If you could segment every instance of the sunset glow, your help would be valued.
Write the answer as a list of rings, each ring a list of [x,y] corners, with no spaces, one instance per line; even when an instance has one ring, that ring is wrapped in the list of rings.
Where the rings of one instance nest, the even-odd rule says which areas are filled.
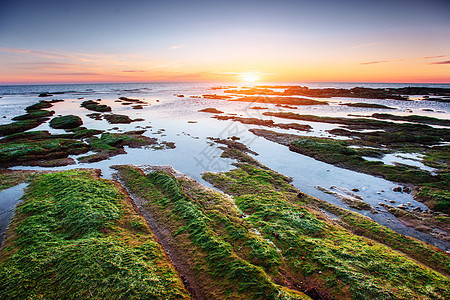
[[[257,74],[248,73],[244,73],[239,76],[239,77],[246,82],[252,83],[256,81],[260,80],[260,76],[256,75]]]
[[[0,10],[0,84],[31,83],[186,81],[262,82],[323,81],[378,82],[450,82],[450,6],[443,1],[379,1],[375,3],[344,2],[276,1],[230,1],[226,2],[188,1],[135,1],[129,7],[126,3],[99,1],[94,2],[81,1],[70,3],[51,1],[39,4],[30,1],[21,0],[4,3]]]

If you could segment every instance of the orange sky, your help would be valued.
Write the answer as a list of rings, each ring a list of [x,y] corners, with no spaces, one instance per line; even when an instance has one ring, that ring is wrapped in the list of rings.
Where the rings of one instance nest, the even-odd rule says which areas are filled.
[[[308,1],[239,1],[217,2],[197,1],[187,2],[172,0],[166,4],[156,1],[135,1],[137,5],[132,7],[116,1],[92,4],[86,10],[84,0],[69,4],[58,2],[46,5],[28,1],[18,0],[6,5],[0,15],[0,84],[41,83],[182,81],[242,81],[242,74],[250,74],[261,82],[298,82],[313,81],[450,83],[450,6],[441,1],[381,1],[369,4],[352,1],[315,3]]]

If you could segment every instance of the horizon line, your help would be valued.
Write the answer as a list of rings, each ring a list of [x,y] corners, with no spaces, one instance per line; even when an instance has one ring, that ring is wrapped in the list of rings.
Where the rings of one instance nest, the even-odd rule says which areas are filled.
[[[99,82],[92,81],[90,82],[22,82],[0,83],[0,86],[23,86],[28,85],[32,86],[37,85],[74,85],[107,84],[133,84],[166,83],[223,83],[232,84],[259,85],[279,83],[285,83],[283,84],[294,83],[298,84],[305,83],[353,83],[358,84],[358,83],[381,84],[450,84],[450,81],[446,82],[417,82],[383,81],[317,81],[267,81],[255,82],[233,81],[225,81],[207,80],[202,81],[121,81]]]

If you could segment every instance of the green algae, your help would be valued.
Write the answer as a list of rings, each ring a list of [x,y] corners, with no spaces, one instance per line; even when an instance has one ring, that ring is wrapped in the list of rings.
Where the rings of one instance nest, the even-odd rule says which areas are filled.
[[[81,103],[80,106],[92,111],[101,112],[109,112],[112,110],[110,106],[102,104],[100,104],[97,102],[92,100],[88,100]]]
[[[129,166],[115,166],[126,186],[148,201],[146,207],[159,217],[159,225],[171,231],[171,235],[184,259],[191,264],[189,269],[195,272],[195,277],[201,280],[200,286],[207,298],[216,299],[302,299],[308,297],[300,293],[275,284],[266,272],[276,277],[281,275],[277,272],[281,257],[272,245],[249,231],[245,222],[237,217],[238,213],[234,207],[224,201],[220,195],[200,189],[192,188],[189,183],[183,180],[179,181],[171,175],[161,171],[155,171],[145,176],[139,169]]]
[[[422,266],[386,246],[365,238],[357,236],[321,217],[319,213],[315,213],[296,196],[293,187],[287,187],[288,183],[277,180],[273,172],[248,165],[242,165],[237,169],[222,173],[206,173],[203,178],[222,190],[234,196],[238,207],[251,216],[247,219],[263,233],[265,238],[269,239],[281,249],[283,257],[289,266],[288,273],[308,287],[315,286],[319,293],[328,297],[340,299],[401,299],[405,298],[444,299],[449,296],[446,287],[449,283],[448,279],[440,274]],[[372,222],[373,230],[379,230],[385,228]],[[449,264],[444,263],[446,270]]]
[[[59,158],[66,157],[71,154],[80,154],[88,151],[88,146],[82,142],[70,139],[54,138],[56,139],[40,140],[35,140],[15,141],[4,143],[0,143],[0,164],[5,165],[13,165],[21,162],[42,159]]]
[[[0,125],[0,136],[5,136],[17,133],[25,132],[26,131],[37,127],[46,121],[47,121],[47,118],[39,118],[35,119],[31,119],[13,122],[8,124]]]
[[[25,194],[23,203],[18,207],[3,250],[0,255],[0,298],[5,299],[84,299],[88,298],[111,299],[190,299],[181,280],[160,247],[146,222],[136,209],[115,184],[110,181],[95,178],[89,171],[67,171],[65,172],[43,175],[33,181]],[[139,227],[132,225],[141,223]]]
[[[80,117],[73,115],[64,115],[66,116],[57,117],[53,118],[50,122],[50,127],[57,129],[70,129],[78,127],[82,125],[83,123],[82,119]]]

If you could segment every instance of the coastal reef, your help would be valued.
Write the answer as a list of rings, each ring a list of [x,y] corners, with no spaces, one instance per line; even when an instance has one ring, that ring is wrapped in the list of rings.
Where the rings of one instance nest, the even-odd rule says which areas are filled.
[[[190,299],[177,272],[162,249],[151,229],[123,188],[111,181],[100,179],[94,170],[76,170],[40,175],[32,181],[23,198],[23,202],[18,206],[0,253],[0,298],[5,299],[20,299],[33,298],[56,299],[68,298],[75,299],[95,298],[110,299]]]

